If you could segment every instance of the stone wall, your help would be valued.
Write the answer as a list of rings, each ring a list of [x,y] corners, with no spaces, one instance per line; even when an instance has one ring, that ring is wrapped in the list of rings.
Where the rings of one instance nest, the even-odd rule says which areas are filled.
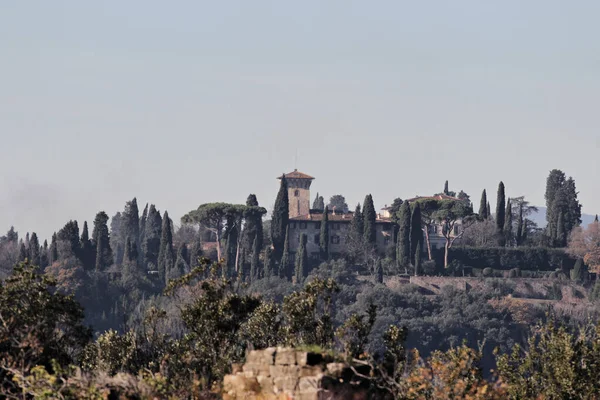
[[[359,399],[366,398],[366,393],[362,393],[359,385],[351,382],[352,371],[344,363],[335,363],[331,357],[322,354],[300,351],[290,348],[277,347],[248,352],[244,366],[234,365],[232,374],[225,376],[223,384],[223,396],[224,400],[242,399],[246,400],[293,399],[306,400],[339,399],[348,398]]]

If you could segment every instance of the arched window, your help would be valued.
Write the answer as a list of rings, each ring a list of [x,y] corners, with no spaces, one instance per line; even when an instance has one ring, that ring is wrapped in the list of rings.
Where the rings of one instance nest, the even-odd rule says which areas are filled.
[[[300,190],[295,190],[294,192],[294,196],[297,197],[299,197],[300,192],[298,191]]]

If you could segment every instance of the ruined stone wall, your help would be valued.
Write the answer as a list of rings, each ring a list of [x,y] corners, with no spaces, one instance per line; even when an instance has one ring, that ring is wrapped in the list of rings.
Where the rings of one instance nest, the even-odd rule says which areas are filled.
[[[232,374],[225,376],[223,384],[223,398],[227,400],[242,399],[246,400],[293,399],[306,400],[341,399],[352,393],[353,398],[361,399],[361,390],[351,384],[350,379],[343,378],[348,375],[349,369],[344,363],[335,363],[330,357],[317,353],[306,352],[288,348],[277,347],[247,353],[246,362],[243,366],[234,365]]]

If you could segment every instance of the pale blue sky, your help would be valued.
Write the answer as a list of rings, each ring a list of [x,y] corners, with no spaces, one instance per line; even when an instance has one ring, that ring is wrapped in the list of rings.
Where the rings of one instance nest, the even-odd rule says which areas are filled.
[[[452,190],[465,189],[477,205],[482,188],[487,189],[493,204],[498,181],[505,181],[508,196],[524,195],[541,206],[548,170],[558,167],[575,178],[586,213],[599,213],[598,161],[600,104],[600,1],[305,1],[300,2],[276,1],[3,1],[0,6],[0,156],[3,166],[0,178],[0,231],[14,224],[20,232],[36,230],[44,239],[70,219],[91,221],[99,209],[113,215],[130,198],[153,203],[176,218],[207,201],[243,202],[252,191],[264,207],[271,208],[277,191],[277,174],[294,169],[294,155],[298,150],[298,169],[316,177],[312,193],[345,195],[351,207],[371,192],[378,207],[395,199],[439,192],[448,178]]]

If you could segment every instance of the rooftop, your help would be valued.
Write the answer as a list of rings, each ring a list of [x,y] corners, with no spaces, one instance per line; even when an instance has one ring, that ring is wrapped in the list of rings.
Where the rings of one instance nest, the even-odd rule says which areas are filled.
[[[285,174],[284,175],[286,179],[307,179],[314,180],[315,178],[311,176],[304,173],[300,172],[296,169],[293,170],[295,171]],[[281,176],[277,178],[277,179],[281,179]]]
[[[323,213],[321,210],[317,210],[311,209],[309,214],[299,216],[288,219],[291,221],[313,221],[317,222],[321,221],[323,217]],[[328,220],[338,222],[351,222],[353,218],[353,212],[341,213],[334,213],[331,209],[328,213]],[[382,217],[378,215],[376,223],[387,223],[391,222],[391,219]]]
[[[411,202],[419,200],[452,200],[456,201],[460,200],[459,198],[450,196],[443,194],[435,194],[437,195],[429,196],[419,196],[409,199],[405,200],[408,202]]]

